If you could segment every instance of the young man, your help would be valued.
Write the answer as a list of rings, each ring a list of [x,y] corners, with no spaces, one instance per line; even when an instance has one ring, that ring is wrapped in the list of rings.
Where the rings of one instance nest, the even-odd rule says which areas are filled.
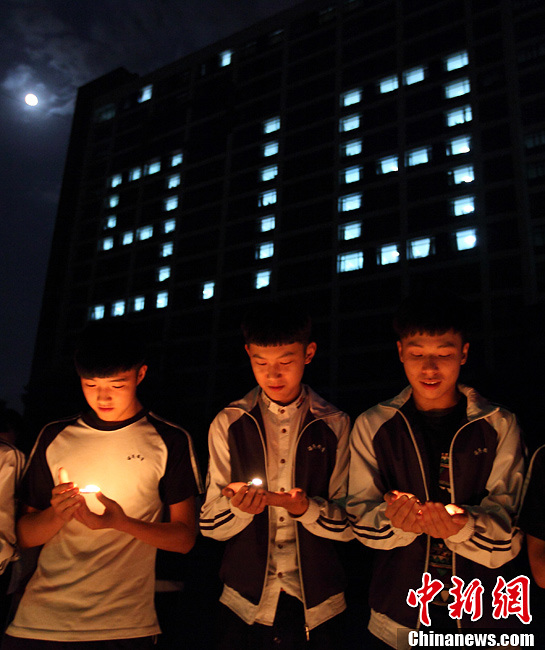
[[[518,522],[519,526],[526,534],[527,552],[533,577],[538,587],[545,588],[545,509],[543,503],[543,496],[545,492],[545,446],[540,446],[533,455],[529,467],[526,481],[527,485],[520,516]]]
[[[520,549],[521,537],[511,522],[518,506],[523,474],[523,453],[518,425],[513,414],[486,401],[472,389],[457,383],[460,370],[467,360],[469,347],[463,305],[452,298],[428,294],[409,298],[401,306],[394,320],[399,358],[410,384],[401,394],[372,408],[359,416],[352,431],[348,510],[356,537],[364,544],[386,552],[377,553],[370,589],[371,616],[368,629],[386,644],[397,648],[397,628],[418,628],[421,608],[407,603],[409,591],[422,588],[424,572],[445,586],[429,606],[432,627],[457,627],[447,607],[453,600],[448,592],[453,574],[463,579],[466,586],[477,577],[486,591],[482,602],[490,603],[499,567],[516,556]],[[487,607],[475,626],[496,627],[502,623],[493,621]],[[460,623],[465,628],[469,617],[464,616]]]
[[[242,399],[222,410],[212,423],[209,436],[210,457],[206,498],[200,517],[201,533],[219,540],[228,540],[221,571],[224,588],[220,600],[224,604],[220,648],[274,648],[281,642],[292,648],[332,648],[338,641],[337,617],[345,608],[343,575],[331,540],[349,540],[352,536],[342,504],[346,494],[349,423],[348,416],[326,402],[302,382],[305,366],[311,362],[316,352],[316,344],[310,341],[310,317],[285,305],[266,303],[247,313],[242,326],[248,355],[258,386]],[[261,479],[261,487],[248,484],[254,479]]]
[[[196,535],[195,496],[199,486],[199,476],[190,438],[185,431],[164,421],[142,408],[137,396],[137,388],[147,374],[141,342],[127,322],[92,323],[83,334],[75,359],[83,393],[91,411],[79,416],[50,424],[42,431],[33,450],[22,488],[23,514],[18,523],[19,544],[26,547],[43,545],[37,568],[25,591],[14,620],[7,631],[2,649],[80,648],[82,643],[87,650],[152,648],[159,629],[154,609],[155,557],[157,548],[186,553],[192,548]]]

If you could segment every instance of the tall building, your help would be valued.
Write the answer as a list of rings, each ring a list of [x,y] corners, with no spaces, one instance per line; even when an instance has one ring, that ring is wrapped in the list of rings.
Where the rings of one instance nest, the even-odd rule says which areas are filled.
[[[544,350],[539,319],[545,294],[545,4],[538,0],[311,0],[143,77],[119,69],[79,89],[27,402],[30,414],[45,419],[71,412],[77,391],[69,358],[76,334],[88,320],[126,318],[145,324],[152,351],[150,398],[158,410],[182,421],[198,438],[217,409],[252,386],[239,331],[240,316],[248,304],[265,296],[305,301],[313,312],[319,351],[310,373],[312,385],[354,415],[403,385],[390,328],[393,309],[409,290],[438,284],[461,294],[472,304],[478,326],[469,372],[502,396],[527,403],[543,389],[543,380],[532,378],[531,369]]]

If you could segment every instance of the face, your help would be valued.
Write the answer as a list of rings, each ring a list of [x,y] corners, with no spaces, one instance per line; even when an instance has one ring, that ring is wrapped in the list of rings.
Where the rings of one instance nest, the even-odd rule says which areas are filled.
[[[294,401],[299,396],[301,389],[301,382],[306,364],[310,363],[316,351],[316,344],[312,342],[306,346],[301,343],[293,343],[288,345],[266,346],[251,344],[245,346],[250,359],[253,372],[258,384],[270,399],[281,404],[288,404]]]
[[[137,385],[144,379],[148,366],[143,366],[118,373],[114,376],[99,378],[80,378],[83,393],[86,401],[100,419],[110,422],[116,422],[126,420],[137,414],[142,408],[136,394]]]
[[[404,366],[405,373],[413,389],[413,398],[418,409],[425,410],[445,409],[454,406],[458,400],[457,382],[461,366],[466,363],[469,343],[464,344],[459,333],[450,330],[440,335],[432,335],[424,333],[408,336],[397,342],[399,357]]]

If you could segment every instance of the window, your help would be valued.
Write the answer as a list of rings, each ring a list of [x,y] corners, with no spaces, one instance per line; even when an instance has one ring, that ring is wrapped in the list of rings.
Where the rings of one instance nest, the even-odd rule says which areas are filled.
[[[112,195],[108,197],[108,205],[110,208],[114,208],[118,206],[119,202],[119,195]]]
[[[266,232],[271,231],[275,229],[275,215],[268,215],[263,217],[259,220],[260,230],[262,232]]]
[[[167,189],[172,189],[179,186],[181,181],[180,174],[176,174],[169,176],[167,180]]]
[[[256,248],[256,254],[255,252],[256,259],[264,259],[272,257],[274,253],[274,243],[271,241],[259,244]]]
[[[170,211],[175,210],[178,206],[178,196],[174,195],[163,200],[163,207],[164,211]]]
[[[425,80],[425,69],[422,65],[408,70],[403,72],[403,81],[405,85],[411,85],[419,82]]]
[[[99,108],[95,112],[95,120],[98,122],[106,121],[112,119],[116,113],[116,109],[114,104],[109,104]]]
[[[526,148],[530,149],[544,145],[545,145],[545,131],[541,131],[532,133],[526,135],[524,139]]]
[[[346,241],[359,238],[361,236],[362,226],[362,221],[354,221],[339,226],[339,239]]]
[[[358,89],[353,89],[345,92],[341,94],[341,105],[345,107],[350,106],[356,104],[360,102],[362,97],[362,92],[360,88],[356,88]]]
[[[163,233],[167,234],[172,232],[175,230],[176,226],[176,220],[174,219],[168,219],[163,222]]]
[[[116,174],[110,178],[110,187],[114,188],[121,184],[122,182],[122,175],[120,174]]]
[[[123,300],[117,300],[112,303],[111,310],[111,316],[114,317],[123,316],[125,312],[125,301]]]
[[[280,118],[281,117],[277,116],[266,120],[263,123],[263,132],[267,134],[267,133],[271,133],[279,130],[281,123]]]
[[[456,216],[460,216],[466,214],[472,213],[475,209],[474,204],[474,196],[464,196],[451,200],[452,213]]]
[[[415,149],[406,153],[406,164],[409,166],[415,166],[421,164],[429,162],[429,158],[430,150],[428,147],[421,148]]]
[[[215,282],[213,281],[207,281],[202,284],[202,299],[205,300],[210,299],[214,296]]]
[[[446,146],[446,155],[457,155],[470,152],[471,148],[471,135],[464,135],[448,140]]]
[[[449,171],[451,177],[454,184],[470,183],[474,181],[474,170],[473,165],[468,165],[455,168]]]
[[[445,70],[450,71],[458,69],[464,67],[468,64],[468,55],[467,51],[461,51],[454,54],[445,57],[444,62]]]
[[[182,164],[183,160],[183,154],[180,152],[176,152],[172,155],[171,160],[171,167],[174,167],[179,165]]]
[[[278,141],[271,141],[264,144],[262,148],[262,153],[263,157],[268,157],[273,156],[277,154],[279,150],[279,145]]]
[[[173,255],[173,242],[166,242],[161,245],[160,252],[160,256],[164,258]]]
[[[102,239],[101,239],[99,243],[99,250],[106,251],[112,249],[114,245],[114,241],[113,237],[107,237]]]
[[[399,262],[399,253],[397,244],[389,244],[380,247],[379,253],[377,257],[377,262],[381,265],[385,265]]]
[[[150,100],[152,96],[153,89],[153,85],[147,85],[140,90],[140,93],[138,98],[138,102],[141,103]]]
[[[339,211],[344,212],[355,210],[360,208],[362,204],[362,193],[356,193],[348,195],[342,196],[338,199],[338,205]]]
[[[159,160],[155,160],[145,165],[145,173],[148,175],[152,175],[159,172],[161,168],[161,163]]]
[[[117,218],[115,215],[111,215],[105,218],[103,229],[104,227],[105,231],[107,229],[112,229],[116,227],[117,222]]]
[[[163,292],[158,292],[156,296],[156,308],[160,309],[168,306],[168,292],[166,291],[161,291]]]
[[[464,78],[449,83],[444,85],[445,98],[453,98],[461,96],[470,92],[470,82],[468,78]]]
[[[270,284],[270,280],[271,270],[263,270],[259,271],[255,274],[254,283],[254,288],[259,289],[264,288]]]
[[[261,168],[260,173],[260,181],[268,181],[273,179],[277,177],[278,171],[278,165],[272,165],[267,167]]]
[[[340,273],[345,272],[349,272],[362,269],[363,267],[364,256],[362,251],[353,251],[355,252],[342,253],[337,256],[337,272]]]
[[[122,245],[128,245],[133,243],[134,239],[134,232],[132,231],[127,231],[123,233],[122,238]]]
[[[225,50],[219,54],[219,63],[220,67],[225,67],[230,65],[232,60],[232,50]]]
[[[157,281],[162,282],[170,278],[171,274],[171,267],[169,266],[163,266],[165,267],[160,267],[157,271]]]
[[[258,199],[258,206],[263,207],[269,205],[275,204],[277,200],[277,194],[276,190],[271,190],[264,192],[260,193]]]
[[[343,182],[347,184],[357,182],[361,180],[361,166],[352,166],[344,169],[341,173],[341,178]]]
[[[449,127],[468,122],[472,120],[472,110],[470,105],[467,105],[450,110],[445,113],[447,125]]]
[[[92,320],[99,320],[104,318],[105,312],[105,306],[102,304],[98,304],[93,306],[90,310],[89,317]]]
[[[393,75],[382,79],[379,82],[379,89],[381,94],[391,92],[397,89],[399,84],[397,75]]]
[[[347,156],[352,156],[360,154],[362,151],[362,140],[353,140],[343,143],[341,146],[341,151],[342,155]]]
[[[134,181],[140,179],[142,175],[142,171],[141,167],[138,167],[131,169],[129,173],[129,179],[130,181]]]
[[[420,238],[407,241],[407,254],[409,259],[416,259],[428,257],[432,252],[432,242],[431,238]]]
[[[132,305],[132,309],[136,312],[143,311],[145,306],[145,297],[143,296],[137,296],[133,298]]]
[[[476,230],[474,229],[463,229],[465,230],[460,230],[455,233],[456,241],[456,247],[458,251],[466,250],[471,249],[475,247],[477,243]]]
[[[379,159],[377,167],[378,173],[385,174],[398,171],[398,156],[390,156]]]
[[[342,117],[340,120],[340,132],[346,132],[358,129],[360,126],[360,114],[353,114],[348,116]]]
[[[153,226],[149,225],[148,226],[144,226],[137,229],[136,234],[138,240],[143,241],[148,239],[152,237],[153,235]]]

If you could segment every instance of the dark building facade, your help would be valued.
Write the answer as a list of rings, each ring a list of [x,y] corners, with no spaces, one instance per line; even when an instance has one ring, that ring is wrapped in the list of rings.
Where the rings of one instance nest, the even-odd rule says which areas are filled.
[[[438,285],[459,293],[471,303],[477,325],[468,377],[533,419],[544,380],[531,377],[545,351],[540,330],[545,285],[545,5],[539,0],[312,0],[141,78],[121,68],[79,89],[26,408],[34,420],[48,420],[73,411],[77,393],[70,358],[76,334],[91,319],[129,318],[145,326],[152,351],[148,398],[155,409],[185,424],[199,440],[216,410],[252,386],[239,331],[239,318],[248,304],[265,296],[305,301],[313,314],[319,351],[308,378],[316,389],[354,415],[403,386],[390,326],[393,309],[408,291]]]

